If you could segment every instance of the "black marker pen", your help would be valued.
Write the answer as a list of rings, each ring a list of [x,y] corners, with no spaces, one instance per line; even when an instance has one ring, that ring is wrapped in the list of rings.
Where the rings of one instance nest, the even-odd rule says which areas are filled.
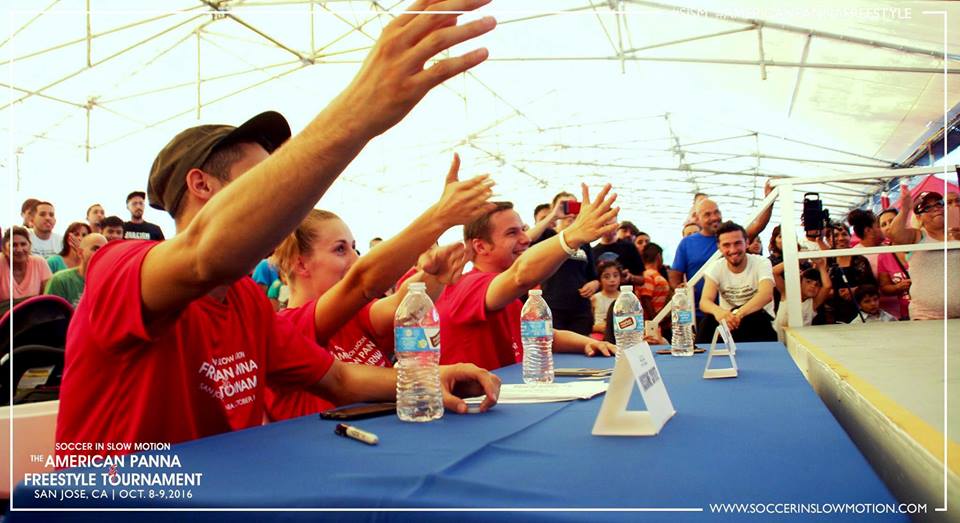
[[[338,435],[346,437],[360,441],[369,445],[377,445],[379,441],[378,437],[374,434],[360,429],[356,427],[341,423],[336,426],[334,432]]]

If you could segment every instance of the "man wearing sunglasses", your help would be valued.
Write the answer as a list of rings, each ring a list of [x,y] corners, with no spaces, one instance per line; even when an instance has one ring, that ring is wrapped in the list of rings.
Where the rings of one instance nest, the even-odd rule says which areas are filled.
[[[910,319],[915,320],[943,319],[946,310],[946,318],[960,318],[960,280],[956,276],[960,270],[960,250],[954,249],[946,252],[946,270],[943,250],[917,251],[910,258],[910,271],[913,276],[911,288]],[[956,206],[952,206],[946,214],[943,196],[939,193],[932,191],[921,192],[914,203],[909,191],[904,190],[902,201],[903,211],[896,216],[890,226],[890,237],[894,244],[937,243],[952,240],[960,240],[960,227],[947,225],[951,215],[957,212]],[[906,226],[910,209],[920,221],[921,228],[917,229]],[[944,295],[944,283],[946,283],[946,299]],[[956,218],[952,218],[952,223],[956,223]]]

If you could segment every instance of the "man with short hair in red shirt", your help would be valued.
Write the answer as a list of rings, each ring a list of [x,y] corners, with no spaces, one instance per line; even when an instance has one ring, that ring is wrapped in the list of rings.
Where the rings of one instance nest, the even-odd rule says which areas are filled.
[[[204,125],[181,132],[157,155],[148,180],[150,206],[167,211],[175,218],[177,235],[168,241],[112,242],[91,259],[85,292],[69,328],[57,426],[57,449],[60,454],[104,454],[103,443],[175,443],[262,424],[265,383],[302,387],[339,403],[394,399],[396,390],[395,369],[341,363],[275,315],[269,301],[247,274],[287,235],[293,231],[341,172],[369,140],[396,124],[433,86],[484,61],[485,49],[423,67],[439,51],[489,31],[496,24],[488,17],[458,26],[456,12],[475,9],[489,0],[419,0],[387,26],[353,83],[299,134],[291,139],[289,125],[279,113],[262,113],[236,128],[224,125]],[[446,408],[466,413],[467,405],[450,391],[487,396],[481,411],[495,404],[500,379],[473,366],[461,365],[440,369]],[[441,14],[424,13],[436,3]]]
[[[608,196],[610,185],[605,186],[595,200],[590,200],[587,187],[582,185],[583,199],[580,213],[572,224],[554,237],[530,247],[530,240],[523,230],[523,222],[511,203],[499,202],[494,210],[464,227],[465,244],[475,252],[473,271],[464,275],[458,283],[447,286],[437,303],[441,324],[441,364],[467,362],[489,370],[523,361],[520,331],[521,297],[551,275],[570,256],[575,256],[581,246],[597,239],[605,232],[615,229],[618,208],[612,208],[616,195]],[[611,344],[565,330],[554,330],[553,351],[611,356],[617,349]]]

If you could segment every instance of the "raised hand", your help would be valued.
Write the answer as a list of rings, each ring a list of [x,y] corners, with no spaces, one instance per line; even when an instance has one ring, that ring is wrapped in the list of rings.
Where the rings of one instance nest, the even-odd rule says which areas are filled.
[[[606,184],[594,200],[590,200],[589,190],[586,184],[581,184],[582,190],[582,196],[580,213],[571,225],[564,230],[565,239],[571,247],[577,248],[581,245],[589,243],[599,238],[604,234],[616,230],[617,226],[616,218],[619,211],[618,207],[612,206],[617,197],[616,193],[610,194],[611,184]]]
[[[372,137],[382,133],[402,119],[430,90],[444,81],[477,65],[487,58],[488,50],[480,48],[460,56],[443,59],[426,68],[426,63],[436,55],[458,44],[475,38],[493,29],[497,25],[494,18],[486,17],[458,26],[459,13],[475,10],[487,4],[491,0],[417,0],[401,15],[397,17],[385,27],[359,72],[350,85],[335,102],[353,112],[354,118],[350,125],[358,125],[362,134]]]
[[[464,225],[490,212],[496,207],[488,201],[492,194],[492,188],[495,184],[488,175],[479,175],[465,181],[459,181],[458,174],[460,163],[459,157],[455,152],[452,163],[445,180],[444,190],[439,200],[434,207],[435,216],[448,228],[457,225]]]
[[[467,261],[466,252],[463,243],[458,242],[453,244],[433,248],[421,255],[418,262],[418,268],[423,271],[426,277],[433,278],[441,285],[451,285],[456,283],[462,275],[463,269]]]

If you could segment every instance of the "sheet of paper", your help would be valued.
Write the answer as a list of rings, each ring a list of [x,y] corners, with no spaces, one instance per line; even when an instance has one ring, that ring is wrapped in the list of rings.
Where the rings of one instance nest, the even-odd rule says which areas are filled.
[[[538,403],[578,400],[576,399],[588,399],[606,391],[608,383],[600,381],[591,380],[587,381],[574,381],[563,383],[541,384],[502,384],[497,404]],[[467,404],[479,404],[484,397],[465,398]]]

